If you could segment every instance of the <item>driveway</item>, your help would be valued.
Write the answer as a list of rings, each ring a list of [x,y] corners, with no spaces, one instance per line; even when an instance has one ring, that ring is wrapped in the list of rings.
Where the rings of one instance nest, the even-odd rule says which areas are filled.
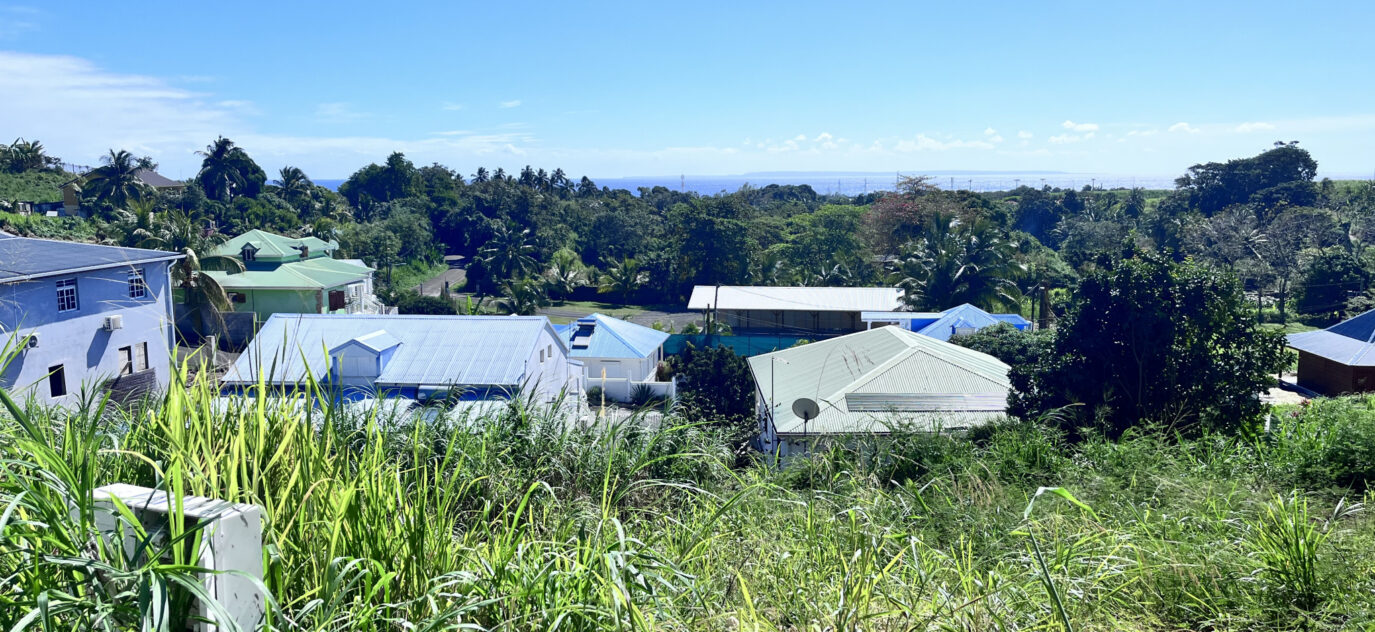
[[[439,275],[424,281],[421,285],[421,294],[427,296],[439,296],[444,287],[446,280],[449,284],[451,293],[457,292],[466,282],[466,271],[460,268],[450,267]]]

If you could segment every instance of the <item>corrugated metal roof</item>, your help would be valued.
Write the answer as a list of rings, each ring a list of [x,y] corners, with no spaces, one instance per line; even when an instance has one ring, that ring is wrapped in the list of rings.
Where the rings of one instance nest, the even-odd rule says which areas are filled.
[[[291,238],[256,229],[246,232],[221,244],[214,250],[214,254],[225,256],[239,256],[245,245],[251,244],[261,257],[276,257],[297,256],[301,253],[296,247],[305,246],[313,253],[337,250],[337,242],[327,242],[315,237]]]
[[[942,340],[948,340],[958,331],[965,328],[980,329],[1003,322],[1022,328],[1031,324],[1026,319],[1017,314],[991,314],[975,306],[966,303],[942,312],[863,312],[860,319],[865,322],[906,322],[911,329],[925,335]]]
[[[247,289],[320,289],[341,286],[368,278],[374,270],[343,261],[322,257],[308,260],[284,263],[272,270],[250,270],[239,272],[206,271],[206,273],[227,290]]]
[[[1286,338],[1290,347],[1350,366],[1375,366],[1375,309],[1322,330],[1290,334]]]
[[[341,347],[350,343],[355,343],[369,350],[376,352],[380,352],[400,344],[400,340],[383,329],[356,337],[338,345]],[[339,347],[333,347],[331,351],[336,351]]]
[[[180,259],[184,255],[164,251],[121,247],[44,239],[7,236],[0,239],[0,282],[16,281],[88,270]]]
[[[670,337],[668,333],[600,314],[595,313],[570,325],[556,328],[570,347],[570,356],[576,358],[609,358],[640,359],[652,356]],[[586,347],[582,346],[581,333],[590,328],[582,324],[586,320],[594,323],[586,341]],[[575,338],[579,338],[579,344],[573,344]]]
[[[887,287],[851,288],[843,287],[776,287],[754,286],[721,286],[718,291],[717,286],[695,286],[688,304],[689,310],[702,310],[714,305],[717,309],[732,310],[834,311],[843,312],[892,311],[901,307],[902,289]]]
[[[541,330],[554,331],[546,317],[488,316],[354,315],[273,314],[224,377],[226,384],[254,384],[260,368],[274,384],[295,384],[305,381],[307,370],[319,380],[327,376],[330,366],[328,351],[357,337],[382,330],[400,342],[375,383],[380,386],[432,385],[519,386],[525,379],[525,362],[533,352]]]
[[[883,327],[749,358],[748,360],[763,400],[776,406],[776,429],[779,434],[803,433],[803,419],[792,413],[792,403],[801,398],[815,399],[821,410],[817,418],[806,422],[806,432],[839,434],[872,431],[880,426],[902,420],[923,424],[981,421],[1002,416],[1009,387],[1007,376],[1009,367],[991,356],[897,327]],[[873,409],[886,400],[894,404],[878,413]],[[849,409],[852,401],[857,404],[855,410]],[[771,373],[776,366],[776,381]]]

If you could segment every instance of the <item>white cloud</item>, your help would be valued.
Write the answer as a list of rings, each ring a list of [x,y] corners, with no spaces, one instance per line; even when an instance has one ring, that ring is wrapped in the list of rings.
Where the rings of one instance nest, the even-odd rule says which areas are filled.
[[[1235,131],[1239,133],[1248,133],[1271,130],[1275,129],[1275,126],[1269,123],[1263,122],[1245,122],[1236,126]]]
[[[994,144],[985,140],[962,140],[958,139],[942,140],[930,137],[924,134],[917,134],[913,139],[900,139],[892,146],[892,150],[901,153],[905,153],[929,151],[945,151],[955,149],[992,149]]]
[[[463,109],[464,105],[460,103],[448,101],[444,101],[441,106],[441,110],[448,111],[458,111]]]
[[[1022,130],[1017,132],[1017,138],[1025,140],[1033,138],[1034,134],[1028,131]]]
[[[995,129],[991,127],[987,127],[984,131],[984,136],[997,136],[998,134]]]
[[[1186,122],[1179,122],[1172,125],[1168,128],[1168,131],[1174,133],[1188,133],[1192,134],[1197,133],[1201,130],[1191,126]]]
[[[1145,130],[1131,130],[1126,133],[1126,136],[1131,137],[1142,137],[1153,136],[1159,133],[1159,129],[1147,129]]]
[[[508,109],[518,107],[522,104],[521,100],[517,99],[513,100],[503,101],[499,103],[499,107],[504,109]]]
[[[817,136],[813,139],[815,142],[828,141],[832,140],[832,134],[824,132]]]
[[[317,105],[314,112],[314,118],[318,121],[329,123],[345,123],[357,121],[368,117],[367,113],[358,111],[349,104],[344,102],[330,102]]]
[[[1062,127],[1065,129],[1077,132],[1094,132],[1099,130],[1099,125],[1095,123],[1076,123],[1071,120],[1067,120],[1062,123]]]
[[[803,141],[807,140],[807,136],[804,134],[799,134],[792,139],[792,140],[797,141]]]
[[[38,18],[41,13],[36,8],[24,6],[5,6],[0,8],[0,40],[15,38],[25,33],[39,30]]]

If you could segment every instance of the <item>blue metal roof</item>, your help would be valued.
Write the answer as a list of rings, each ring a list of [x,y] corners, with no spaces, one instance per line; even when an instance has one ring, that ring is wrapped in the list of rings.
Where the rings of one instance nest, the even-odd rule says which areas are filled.
[[[568,325],[559,327],[558,331],[563,340],[569,344],[571,358],[606,358],[639,359],[649,357],[669,339],[669,333],[595,313]],[[585,334],[587,338],[585,347],[580,340],[576,346],[574,340],[580,338]]]
[[[541,331],[547,329],[554,338],[559,338],[544,316],[457,316],[273,314],[224,377],[225,384],[255,384],[260,368],[270,383],[299,384],[306,380],[307,371],[317,379],[325,378],[330,370],[329,351],[353,340],[397,347],[375,382],[380,386],[422,386],[477,385],[518,386],[525,380],[525,361],[534,353]]]
[[[98,269],[180,259],[183,255],[173,252],[11,236],[0,236],[0,283]]]
[[[1008,322],[1022,328],[1029,324],[1026,320],[1017,315],[994,315],[970,304],[964,304],[944,311],[938,319],[919,328],[914,324],[913,329],[921,334],[944,341],[948,341],[958,329],[969,328],[977,330],[1003,322]],[[1002,316],[1014,317],[1017,319],[1002,318]]]
[[[1375,366],[1375,324],[1375,309],[1322,330],[1290,334],[1286,338],[1290,347],[1350,366]]]

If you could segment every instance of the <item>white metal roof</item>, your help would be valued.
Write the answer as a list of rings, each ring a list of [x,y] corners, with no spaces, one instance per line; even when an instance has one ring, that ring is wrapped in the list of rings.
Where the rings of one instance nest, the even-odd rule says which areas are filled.
[[[834,312],[894,311],[902,307],[902,289],[890,287],[869,287],[861,288],[839,287],[783,287],[749,286],[695,286],[688,304],[689,310],[700,310],[712,307],[725,310],[823,311]]]

